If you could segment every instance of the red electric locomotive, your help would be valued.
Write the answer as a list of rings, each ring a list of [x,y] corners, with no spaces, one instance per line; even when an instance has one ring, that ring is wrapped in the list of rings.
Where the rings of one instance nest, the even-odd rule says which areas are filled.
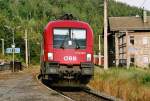
[[[71,15],[66,14],[63,18],[63,19],[52,21],[50,21],[47,25],[44,30],[41,51],[41,70],[40,68],[42,78],[43,80],[47,80],[49,81],[51,85],[64,86],[64,85],[71,86],[75,86],[83,84],[83,85],[87,84],[93,75],[94,66],[93,63],[93,32],[90,26],[86,23],[81,21],[73,20]]]

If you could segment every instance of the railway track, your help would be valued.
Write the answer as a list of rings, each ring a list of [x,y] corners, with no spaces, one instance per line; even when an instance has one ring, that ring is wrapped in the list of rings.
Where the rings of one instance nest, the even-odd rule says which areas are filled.
[[[41,83],[47,87],[48,89],[52,89],[61,95],[68,99],[72,101],[121,101],[121,100],[114,97],[113,96],[109,96],[103,93],[97,92],[88,87],[75,88],[73,87],[64,87],[66,88],[62,87],[51,87],[48,83],[44,82],[46,83],[43,83],[40,79],[40,77],[38,77],[38,81],[39,79]]]
[[[78,88],[51,88],[62,94],[65,96],[66,96],[74,100],[75,101],[112,101],[110,100],[109,100],[95,94],[90,93],[87,91],[85,91],[81,88],[76,89]]]

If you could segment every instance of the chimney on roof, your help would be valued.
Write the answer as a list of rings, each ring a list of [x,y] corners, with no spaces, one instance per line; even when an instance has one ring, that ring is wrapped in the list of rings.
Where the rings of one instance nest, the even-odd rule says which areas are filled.
[[[147,21],[147,11],[145,10],[143,10],[143,22],[146,23]]]

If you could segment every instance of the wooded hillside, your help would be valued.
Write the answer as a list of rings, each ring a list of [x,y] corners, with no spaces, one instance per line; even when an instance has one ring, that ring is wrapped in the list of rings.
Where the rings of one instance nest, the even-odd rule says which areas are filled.
[[[40,47],[40,38],[45,25],[50,21],[56,19],[62,15],[66,13],[71,13],[79,20],[81,20],[89,23],[93,29],[94,30],[95,40],[95,48],[94,46],[95,51],[98,51],[98,35],[103,33],[103,0],[0,0],[0,38],[3,38],[5,41],[5,48],[11,47],[12,41],[12,29],[15,29],[15,39],[16,47],[20,47],[21,49],[21,54],[16,56],[19,59],[24,60],[24,34],[26,29],[28,32],[28,36],[30,55],[31,59],[30,57],[32,63],[39,63]],[[108,11],[109,16],[130,16],[141,15],[142,13],[142,9],[138,9],[134,7],[130,7],[127,5],[121,3],[117,3],[111,0],[109,0],[109,13]]]

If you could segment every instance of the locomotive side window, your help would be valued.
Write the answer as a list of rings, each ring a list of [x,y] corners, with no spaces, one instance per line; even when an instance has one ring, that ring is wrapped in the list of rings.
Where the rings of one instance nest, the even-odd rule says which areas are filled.
[[[72,48],[85,49],[86,47],[86,31],[85,29],[81,29],[65,28],[55,28],[53,31],[54,36],[53,43],[54,48]]]

